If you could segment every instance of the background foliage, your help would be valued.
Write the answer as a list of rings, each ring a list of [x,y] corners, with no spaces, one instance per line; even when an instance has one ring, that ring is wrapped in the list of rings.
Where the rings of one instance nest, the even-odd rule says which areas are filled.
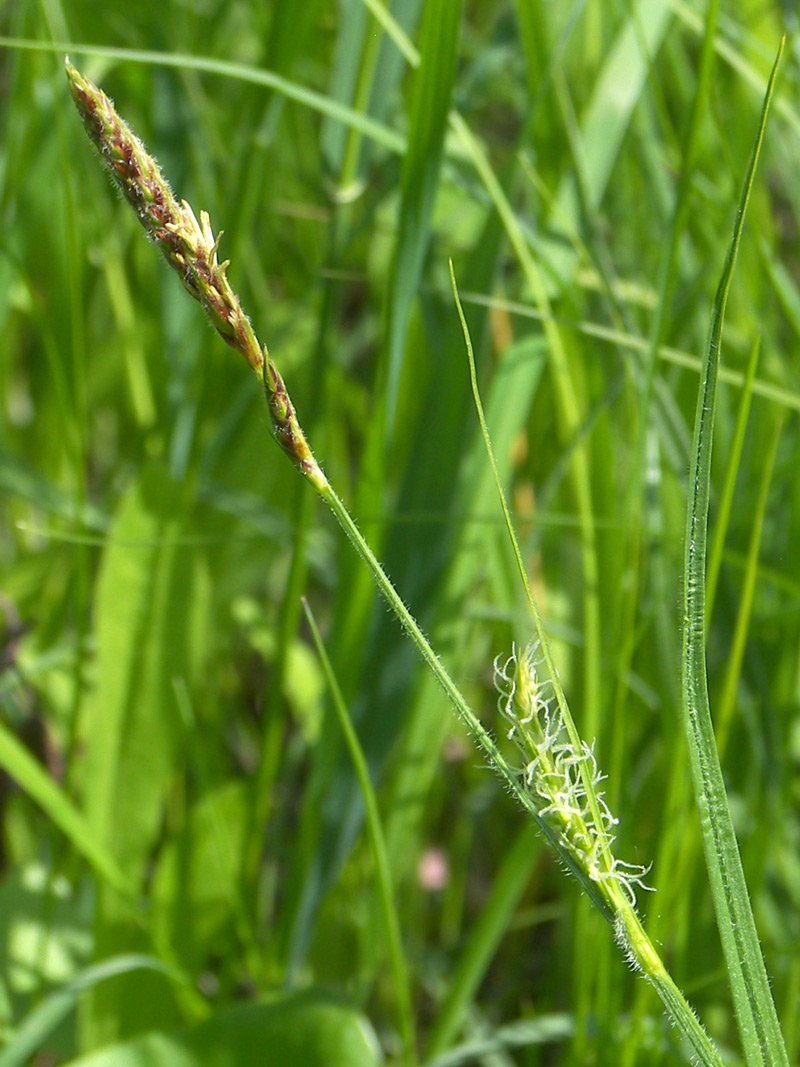
[[[783,30],[789,41],[727,315],[714,468],[710,688],[735,818],[779,1011],[796,1060],[800,993],[800,495],[798,491],[800,128],[797,19],[790,4],[722,4],[709,83],[697,79],[705,8],[678,0],[480,3],[396,0],[390,12],[424,56],[418,71],[361,0],[261,4],[223,0],[131,4],[18,0],[0,8],[0,213],[0,515],[2,832],[0,1024],[8,1043],[0,1062],[64,1062],[121,1041],[131,1062],[375,1062],[377,1040],[389,1060],[399,1055],[396,1007],[360,793],[300,610],[301,593],[312,602],[379,794],[422,1053],[484,1063],[657,1064],[681,1061],[654,995],[623,967],[610,933],[482,766],[329,517],[270,440],[259,386],[223,348],[110,190],[68,100],[61,48],[106,89],[161,162],[178,195],[211,213],[234,284],[283,373],[315,450],[415,614],[488,725],[496,725],[491,660],[530,634],[478,432],[446,265],[453,258],[477,350],[490,427],[570,701],[606,772],[622,857],[655,865],[642,911],[672,970],[722,1049],[736,1057],[735,1027],[706,882],[679,718],[679,604],[686,473],[700,357],[770,63]],[[461,119],[492,167],[477,169]],[[700,121],[697,151],[686,136],[694,107]],[[753,390],[742,386],[757,345]],[[119,1047],[90,1062],[122,1063]],[[679,189],[689,209],[675,225]]]

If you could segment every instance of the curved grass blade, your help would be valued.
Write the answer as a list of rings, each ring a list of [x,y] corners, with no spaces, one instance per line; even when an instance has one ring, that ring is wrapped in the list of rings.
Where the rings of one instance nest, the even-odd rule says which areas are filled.
[[[119,975],[142,969],[157,971],[180,983],[187,983],[188,979],[178,970],[150,956],[130,954],[113,957],[88,967],[65,985],[51,993],[29,1013],[16,1029],[14,1034],[0,1054],[0,1067],[23,1067],[43,1046],[51,1034],[76,1007],[81,994],[102,982]]]
[[[750,625],[758,576],[759,556],[769,494],[773,484],[773,474],[784,419],[780,418],[775,422],[766,452],[761,483],[753,511],[750,539],[747,553],[740,599],[729,658],[717,709],[716,733],[720,759],[724,760],[735,708],[735,702]]]
[[[402,181],[402,199],[389,296],[387,332],[388,341],[385,433],[387,442],[392,439],[411,308],[415,297],[429,240],[432,214],[439,184],[444,146],[457,63],[461,0],[430,0],[424,5],[420,42],[420,62],[414,75],[414,86],[409,119],[408,147],[404,157]]]
[[[573,1016],[566,1014],[546,1014],[531,1020],[522,1020],[496,1029],[488,1036],[471,1039],[427,1062],[426,1067],[460,1067],[479,1062],[487,1062],[486,1057],[492,1054],[501,1054],[511,1049],[553,1044],[566,1041],[574,1034],[575,1026]],[[492,1062],[510,1062],[505,1058]]]
[[[308,601],[303,596],[302,604],[316,650],[328,683],[333,707],[358,778],[366,811],[366,824],[375,865],[380,903],[386,930],[387,944],[397,1003],[398,1021],[405,1052],[404,1062],[410,1066],[416,1063],[414,1021],[408,970],[403,952],[398,915],[395,905],[390,866],[377,801],[364,754]]]
[[[751,349],[740,399],[736,422],[722,491],[717,509],[717,518],[711,541],[706,572],[706,629],[707,633],[713,613],[717,587],[730,520],[737,477],[740,468],[753,392],[761,339],[757,337]]]
[[[22,38],[0,37],[0,48],[49,52],[63,55],[67,53],[132,61],[155,66],[190,70],[227,77],[267,88],[360,132],[393,153],[402,155],[406,147],[405,137],[381,123],[326,96],[271,71],[256,68],[246,64],[184,54],[66,42],[45,42]]]
[[[49,775],[11,731],[0,723],[0,767],[17,782],[21,789],[36,802],[50,819],[65,835],[81,855],[87,860],[102,879],[129,899],[135,895],[133,884],[117,863],[116,857],[99,841],[86,817],[78,810],[65,792]]]
[[[706,365],[699,392],[694,434],[687,513],[682,664],[683,712],[695,792],[699,808],[706,860],[722,945],[725,956],[743,1050],[748,1067],[788,1067],[788,1060],[765,968],[726,795],[709,705],[705,649],[705,572],[713,427],[722,325],[735,262],[783,46],[782,42],[767,86],[757,134],[739,204],[734,230],[712,310]]]
[[[624,352],[630,352],[637,358],[646,356],[651,343],[643,337],[624,330],[587,320],[573,320],[566,316],[552,315],[552,322],[568,327],[577,333],[617,347]],[[547,316],[537,308],[521,302],[503,299],[495,295],[489,296],[475,291],[461,290],[460,295],[461,303],[507,311],[512,316],[539,322],[544,322]],[[781,386],[757,376],[752,385],[752,394],[790,411],[800,411],[800,394],[794,389]],[[699,375],[701,370],[701,360],[691,353],[666,345],[660,345],[657,351],[658,359],[667,364],[687,369]],[[719,381],[738,390],[747,389],[746,374],[734,369],[719,367]]]
[[[523,824],[512,844],[505,853],[502,864],[494,878],[489,896],[478,920],[463,948],[448,983],[447,992],[438,1011],[429,1036],[426,1060],[429,1067],[450,1048],[495,954],[502,938],[510,929],[515,911],[531,878],[533,866],[538,858],[539,829],[535,822],[531,821]]]

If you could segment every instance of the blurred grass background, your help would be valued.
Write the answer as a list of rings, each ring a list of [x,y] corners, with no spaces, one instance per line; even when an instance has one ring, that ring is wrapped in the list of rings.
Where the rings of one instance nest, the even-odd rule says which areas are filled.
[[[0,6],[0,361],[2,723],[0,1025],[13,1063],[28,1032],[39,1064],[62,1063],[113,1042],[129,1041],[215,1023],[280,991],[327,991],[400,1062],[397,1014],[358,787],[299,606],[302,593],[312,602],[372,773],[389,848],[421,1059],[492,1064],[665,1064],[683,1061],[654,995],[625,968],[611,935],[481,763],[336,528],[271,440],[259,385],[219,342],[113,193],[74,113],[62,70],[63,51],[106,90],[161,163],[177,194],[210,213],[233,284],[283,373],[315,452],[485,724],[497,727],[491,661],[530,634],[472,406],[466,359],[446,270],[452,257],[470,323],[494,442],[570,702],[606,773],[622,858],[655,865],[640,905],[674,975],[723,1049],[736,1063],[736,1033],[707,886],[679,716],[679,602],[688,447],[707,326],[768,73],[781,32],[790,35],[728,311],[715,450],[709,680],[733,808],[769,970],[794,1062],[800,1048],[800,480],[797,475],[800,317],[798,24],[793,5],[745,0],[714,11],[684,0],[459,2],[398,0],[388,8],[358,0],[289,3],[20,1]],[[40,1021],[56,991],[66,996],[56,1024]],[[86,968],[118,959],[116,978]]]

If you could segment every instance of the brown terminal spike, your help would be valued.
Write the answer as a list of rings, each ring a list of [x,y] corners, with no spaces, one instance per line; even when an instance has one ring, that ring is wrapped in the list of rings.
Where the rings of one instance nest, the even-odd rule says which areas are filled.
[[[214,237],[208,213],[201,210],[199,221],[185,199],[178,202],[155,160],[117,112],[111,99],[73,66],[67,57],[65,64],[71,92],[85,129],[106,163],[113,182],[134,210],[141,224],[161,250],[168,264],[178,273],[187,292],[200,303],[213,327],[226,343],[241,354],[263,380],[274,432],[282,448],[319,491],[326,486],[327,482],[309,447],[282,379],[255,332],[227,278],[228,262],[218,263],[217,254],[221,233]]]

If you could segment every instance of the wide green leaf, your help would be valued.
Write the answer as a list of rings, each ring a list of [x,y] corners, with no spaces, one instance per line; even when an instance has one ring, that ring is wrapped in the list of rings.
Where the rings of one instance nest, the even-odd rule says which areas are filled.
[[[206,638],[208,582],[199,548],[184,542],[179,487],[156,465],[145,468],[119,505],[102,560],[95,605],[96,681],[82,722],[87,751],[83,783],[88,815],[99,841],[111,849],[122,866],[134,874],[145,859],[159,831],[165,798],[184,729],[174,691],[175,680],[191,678],[202,660]]]
[[[87,751],[82,776],[87,813],[96,839],[108,849],[131,880],[139,884],[162,829],[168,797],[184,762],[183,743],[187,725],[180,712],[175,686],[195,689],[207,642],[210,591],[202,550],[185,537],[187,506],[181,503],[181,491],[160,465],[146,466],[120,503],[102,559],[94,607],[96,643],[95,681],[81,725]],[[135,973],[93,990],[83,1017],[85,1042],[94,1045],[179,1018],[159,977]],[[117,953],[147,951],[151,948],[144,925],[114,892],[102,892],[95,921],[96,952],[100,959]]]
[[[376,1067],[381,1061],[376,1038],[365,1018],[350,1008],[331,999],[312,994],[285,997],[269,1003],[243,1005],[221,1012],[194,1028],[179,1035],[154,1032],[125,1043],[117,1044],[71,1062],[70,1067],[290,1067]]]
[[[417,291],[430,234],[430,225],[440,177],[444,143],[457,64],[461,0],[428,0],[424,8],[420,37],[420,61],[414,77],[407,149],[403,164],[401,205],[396,244],[388,296],[386,402],[387,422],[387,438],[391,441],[404,360],[410,310]],[[412,397],[417,393],[412,380],[410,390]]]

